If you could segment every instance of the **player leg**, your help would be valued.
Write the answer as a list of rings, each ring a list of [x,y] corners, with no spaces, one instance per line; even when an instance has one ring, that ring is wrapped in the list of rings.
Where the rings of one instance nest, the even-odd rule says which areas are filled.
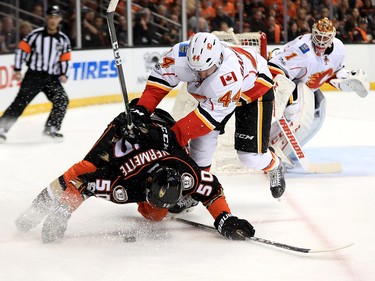
[[[205,169],[209,169],[212,163],[212,159],[216,149],[219,135],[221,131],[214,130],[209,133],[196,139],[192,139],[189,144],[190,155],[193,160],[197,163],[200,168]]]
[[[28,71],[25,75],[23,80],[19,91],[16,97],[9,107],[5,110],[4,114],[0,117],[0,142],[4,142],[6,139],[6,134],[18,119],[28,105],[35,97],[40,91],[41,87],[38,82],[35,82],[38,77],[35,77],[34,72]]]
[[[281,161],[272,150],[268,149],[269,138],[273,108],[273,89],[271,88],[263,97],[254,102],[237,107],[235,114],[236,119],[235,142],[235,148],[242,164],[252,169],[261,170],[265,171],[268,175],[270,179],[270,187],[273,198],[279,198],[284,192],[285,188],[284,167]]]
[[[69,102],[68,97],[64,89],[56,76],[52,78],[48,80],[50,80],[49,86],[48,84],[43,90],[47,96],[48,100],[52,102],[52,108],[49,116],[46,122],[44,130],[43,135],[56,139],[62,139],[63,135],[57,131],[61,130],[61,125],[66,113]]]

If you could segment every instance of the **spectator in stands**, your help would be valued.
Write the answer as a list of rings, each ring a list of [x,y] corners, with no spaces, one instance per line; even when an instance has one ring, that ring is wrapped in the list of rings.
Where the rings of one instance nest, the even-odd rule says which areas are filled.
[[[348,32],[352,33],[354,29],[355,28],[359,26],[359,22],[361,18],[360,15],[359,11],[357,8],[353,8],[355,9],[350,10],[349,14],[347,14],[347,19],[345,24],[345,28]]]
[[[137,13],[135,17],[135,24],[133,30],[133,37],[134,45],[138,46],[143,45],[154,45],[155,42],[153,41],[155,34],[155,29],[152,25],[151,23],[152,15],[150,9],[146,8],[144,8]]]
[[[211,22],[211,28],[214,32],[214,30],[219,30],[222,22],[226,22],[229,27],[234,27],[234,23],[232,19],[227,15],[225,13],[222,6],[217,6],[216,9],[216,16]]]
[[[89,8],[85,6],[82,10],[83,15],[82,20],[82,46],[88,48],[97,47],[101,46],[101,42],[98,34],[99,32],[97,28],[95,26],[95,12]]]
[[[305,34],[310,32],[310,26],[312,26],[312,24],[309,24],[308,20],[307,11],[305,8],[299,8],[297,11],[297,17],[296,22],[298,27],[298,31],[300,35]]]
[[[3,24],[1,20],[0,21],[0,53],[7,53],[9,51],[6,46],[5,38],[5,34],[3,34]]]
[[[202,32],[210,32],[210,28],[208,23],[206,19],[203,17],[199,17],[198,20],[198,27],[197,25],[195,16],[193,16],[189,19],[188,24],[188,31],[189,35],[192,35],[193,33]],[[218,30],[220,29],[216,29],[214,30]]]
[[[363,2],[363,6],[359,8],[359,10],[361,17],[366,18],[369,22],[369,24],[374,22],[375,13],[375,9],[374,5],[373,5],[371,0],[364,0]]]
[[[251,29],[252,27],[252,32],[256,32],[260,31],[266,33],[268,29],[264,21],[264,15],[261,9],[258,9],[253,16],[251,22],[250,20]]]
[[[362,18],[362,19],[359,20],[359,25],[353,29],[352,33],[353,39],[353,43],[370,43],[372,38],[369,38],[367,33],[368,23],[367,19]]]
[[[289,42],[296,38],[300,35],[301,35],[299,31],[298,26],[295,20],[290,20],[288,26],[287,41]]]
[[[236,10],[235,5],[231,2],[227,0],[222,0],[220,5],[223,7],[223,10],[227,16],[231,17],[231,18],[233,22],[235,18]]]
[[[278,24],[273,16],[269,16],[267,22],[268,20],[268,28],[266,33],[267,37],[267,42],[271,43],[272,44],[280,44],[281,36],[281,26]]]
[[[351,37],[350,36],[348,32],[345,28],[344,26],[344,22],[342,21],[337,20],[339,19],[334,19],[333,22],[334,26],[336,29],[336,38],[340,39],[343,43],[352,43]]]
[[[216,10],[213,8],[212,3],[211,1],[207,0],[202,0],[201,2],[200,15],[206,19],[208,21],[214,20],[212,19],[215,18],[216,14]]]
[[[24,38],[25,36],[33,30],[31,23],[28,21],[21,21],[19,28],[20,30],[20,39]]]
[[[128,31],[127,24],[127,20],[125,16],[121,15],[118,18],[118,23],[119,24],[115,25],[116,29],[116,32],[120,48],[121,47],[128,46],[128,34],[127,29]]]
[[[42,4],[38,3],[36,3],[33,8],[32,13],[33,11],[33,16],[31,16],[27,17],[28,21],[32,24],[38,27],[40,27],[44,26],[45,22],[44,17],[44,9]]]
[[[337,19],[341,21],[344,21],[349,13],[350,13],[349,0],[342,0],[337,4],[336,8],[337,12]]]
[[[99,15],[95,17],[94,21],[94,25],[97,30],[97,35],[99,39],[98,43],[99,41],[100,46],[110,46],[110,40],[109,36],[108,27],[105,21],[104,20],[103,16]]]
[[[5,37],[5,41],[6,49],[10,52],[14,51],[16,49],[17,43],[17,38],[16,33],[17,33],[15,28],[13,18],[11,16],[7,16],[2,19],[3,26],[3,34]]]

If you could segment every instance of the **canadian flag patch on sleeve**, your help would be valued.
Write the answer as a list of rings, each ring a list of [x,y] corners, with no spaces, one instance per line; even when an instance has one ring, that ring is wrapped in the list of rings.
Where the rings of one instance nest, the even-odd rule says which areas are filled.
[[[226,86],[236,82],[237,81],[238,81],[236,76],[234,72],[233,71],[228,73],[227,73],[221,76],[220,78],[224,86]]]

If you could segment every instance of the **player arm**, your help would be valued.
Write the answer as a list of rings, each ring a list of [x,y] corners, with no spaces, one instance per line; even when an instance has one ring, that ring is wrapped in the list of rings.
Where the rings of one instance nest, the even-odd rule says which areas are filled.
[[[206,171],[202,170],[199,184],[192,195],[194,199],[202,202],[214,219],[214,225],[218,232],[225,237],[232,240],[244,240],[248,237],[254,236],[255,232],[254,228],[247,220],[241,219],[231,214],[230,209],[226,201],[222,187],[216,176]]]
[[[145,88],[137,104],[138,105],[145,107],[150,113],[154,112],[154,111],[157,106],[161,101],[173,88],[173,86],[169,85],[166,81],[150,76]]]

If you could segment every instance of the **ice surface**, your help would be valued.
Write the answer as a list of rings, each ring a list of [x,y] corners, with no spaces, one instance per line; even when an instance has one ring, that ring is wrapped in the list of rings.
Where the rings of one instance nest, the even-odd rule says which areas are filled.
[[[121,104],[104,105],[69,110],[63,125],[64,143],[52,143],[43,139],[41,134],[47,113],[20,119],[8,134],[8,141],[0,146],[0,280],[70,281],[123,280],[204,280],[327,281],[370,281],[375,280],[375,125],[375,96],[373,91],[367,98],[361,99],[354,94],[336,93],[327,93],[327,118],[320,132],[306,147],[306,153],[311,160],[316,162],[341,161],[344,169],[343,173],[326,175],[305,174],[300,167],[287,174],[287,190],[281,200],[274,200],[270,194],[268,178],[258,171],[242,175],[218,175],[222,183],[233,214],[249,220],[256,229],[256,236],[301,247],[314,248],[332,248],[355,242],[352,247],[336,252],[320,254],[299,254],[252,242],[237,242],[224,239],[217,233],[208,232],[170,220],[159,223],[146,222],[137,212],[135,204],[117,205],[95,198],[88,199],[71,217],[64,241],[43,245],[40,239],[41,225],[26,234],[18,233],[14,224],[15,219],[47,184],[60,175],[74,163],[81,160],[102,132],[109,121],[123,109]],[[212,225],[213,220],[203,206],[199,206],[184,218]],[[136,242],[123,242],[123,236],[115,233],[136,237]],[[170,110],[173,99],[167,99],[161,106]]]

